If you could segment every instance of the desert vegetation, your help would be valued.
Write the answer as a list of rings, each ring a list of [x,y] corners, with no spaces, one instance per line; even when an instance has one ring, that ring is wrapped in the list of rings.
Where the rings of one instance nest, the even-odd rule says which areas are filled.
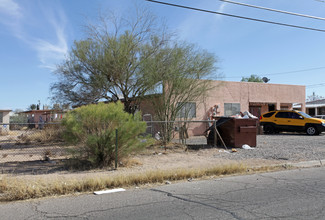
[[[114,161],[117,155],[119,160],[128,156],[131,152],[133,153],[142,149],[152,143],[152,140],[142,135],[145,131],[147,126],[145,122],[141,121],[140,113],[131,114],[124,111],[124,107],[121,102],[106,104],[102,103],[84,106],[76,109],[68,113],[62,123],[64,130],[64,134],[63,136],[66,142],[77,146],[70,150],[74,157],[80,161],[89,161],[93,167],[102,167],[109,166]]]

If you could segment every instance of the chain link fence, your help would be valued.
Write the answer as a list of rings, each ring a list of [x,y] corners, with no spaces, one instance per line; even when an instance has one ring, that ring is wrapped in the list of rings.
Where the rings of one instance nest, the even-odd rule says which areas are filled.
[[[294,161],[319,160],[325,158],[325,137],[324,133],[317,136],[309,136],[303,133],[283,133],[271,135],[259,135],[261,130],[258,125],[258,120],[254,121],[255,125],[249,124],[243,124],[243,119],[239,124],[224,122],[225,129],[219,129],[220,124],[215,121],[154,121],[148,120],[147,127],[145,135],[150,136],[156,140],[156,144],[162,147],[184,146],[189,150],[196,150],[212,148],[219,148],[213,156],[217,158],[222,158],[234,160],[249,159],[283,160]],[[0,124],[0,172],[11,174],[44,174],[64,171],[65,172],[70,172],[65,162],[72,157],[71,150],[74,146],[68,146],[63,139],[63,126],[59,123],[43,124],[23,123],[13,123],[9,124]],[[247,144],[255,149],[249,151],[239,149],[243,144]],[[238,153],[230,154],[233,147],[237,147],[238,151]],[[225,153],[226,150],[230,151]]]
[[[208,143],[206,138],[209,132],[208,128],[214,124],[210,121],[147,121],[147,127],[146,134],[147,134],[153,137],[157,140],[163,141],[165,140],[168,142],[183,144],[205,145]]]
[[[75,146],[67,146],[63,139],[63,126],[59,123],[17,123],[3,124],[0,124],[0,172],[16,174],[24,173],[31,174],[40,174],[66,170],[67,168],[63,162],[72,157],[69,149]],[[185,121],[166,122],[152,121],[147,121],[147,127],[145,135],[153,138],[162,145],[167,136],[167,143],[176,144],[202,146],[206,145],[207,141],[205,132],[209,125],[207,121],[197,121],[193,122]]]
[[[257,119],[238,119],[227,117],[222,117],[217,120],[210,121],[147,121],[147,133],[159,140],[187,145],[188,148],[198,148],[221,147],[225,148],[232,147],[240,147],[244,144],[248,144],[254,147],[256,146],[256,135],[262,133]]]
[[[37,174],[50,172],[52,166],[58,167],[57,165],[60,161],[69,157],[70,155],[68,152],[69,147],[64,144],[62,137],[62,127],[60,123],[45,124],[25,123],[12,123],[10,124],[0,124],[0,172],[5,173],[28,173]],[[59,168],[63,170],[63,167]]]

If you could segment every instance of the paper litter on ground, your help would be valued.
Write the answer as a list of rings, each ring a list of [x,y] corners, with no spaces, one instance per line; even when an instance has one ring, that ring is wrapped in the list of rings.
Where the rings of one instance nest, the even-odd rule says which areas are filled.
[[[115,189],[107,190],[99,191],[95,191],[94,193],[95,195],[99,195],[103,194],[112,193],[126,191],[126,190],[122,188],[119,188]]]

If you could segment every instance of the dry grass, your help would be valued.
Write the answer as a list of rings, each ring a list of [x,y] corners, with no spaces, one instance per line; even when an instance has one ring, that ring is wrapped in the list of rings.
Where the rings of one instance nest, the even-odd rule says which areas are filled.
[[[61,126],[50,126],[52,127],[47,127],[42,130],[35,130],[29,134],[23,134],[19,136],[16,144],[30,144],[34,142],[43,143],[55,142],[62,141],[62,133],[63,131]]]
[[[119,163],[119,167],[125,167],[129,168],[141,165],[143,165],[143,164],[139,159],[133,158],[122,158],[120,162]]]
[[[2,131],[0,128],[0,136],[4,136],[9,135],[9,132],[7,131]]]
[[[53,196],[62,195],[85,192],[90,192],[109,188],[137,186],[147,184],[152,184],[163,183],[166,181],[176,181],[191,178],[196,178],[196,179],[214,176],[238,174],[260,172],[283,169],[282,167],[261,167],[253,169],[248,169],[243,165],[231,164],[229,165],[212,167],[204,169],[185,169],[148,171],[143,173],[137,173],[112,176],[104,176],[92,178],[83,178],[59,177],[50,181],[48,179],[40,177],[31,179],[20,177],[11,177],[5,176],[0,179],[0,202],[39,198],[49,196]]]

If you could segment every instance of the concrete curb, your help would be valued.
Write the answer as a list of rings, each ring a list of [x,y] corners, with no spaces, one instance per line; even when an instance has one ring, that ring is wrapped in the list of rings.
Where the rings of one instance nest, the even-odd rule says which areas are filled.
[[[325,159],[321,160],[317,160],[309,161],[305,161],[294,163],[286,163],[286,165],[289,165],[294,167],[303,168],[316,167],[325,165]]]

